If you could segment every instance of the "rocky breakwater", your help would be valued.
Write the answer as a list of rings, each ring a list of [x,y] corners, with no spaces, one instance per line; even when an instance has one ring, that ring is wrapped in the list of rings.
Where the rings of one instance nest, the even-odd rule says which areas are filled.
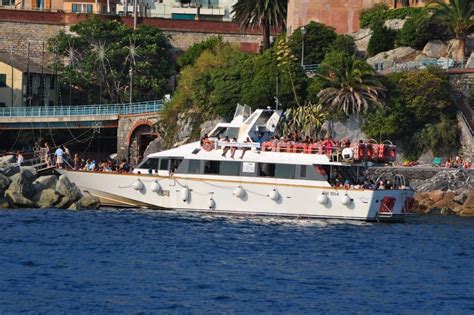
[[[55,208],[76,210],[83,209],[97,209],[101,206],[99,199],[89,194],[83,194],[74,183],[72,183],[64,174],[58,177],[55,175],[39,176],[34,168],[28,167],[19,167],[12,164],[13,158],[5,157],[0,160],[0,208]]]
[[[389,179],[400,173],[415,190],[415,202],[412,211],[422,214],[457,215],[460,216],[474,216],[474,170],[456,169],[449,169],[429,167],[386,167],[371,169],[368,175],[372,180],[383,179]]]

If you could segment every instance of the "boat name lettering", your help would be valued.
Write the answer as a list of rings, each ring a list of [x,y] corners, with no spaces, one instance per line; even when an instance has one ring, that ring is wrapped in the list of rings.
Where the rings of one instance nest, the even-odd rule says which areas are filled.
[[[334,196],[339,196],[339,193],[338,192],[330,191],[323,191],[322,193],[323,195]]]

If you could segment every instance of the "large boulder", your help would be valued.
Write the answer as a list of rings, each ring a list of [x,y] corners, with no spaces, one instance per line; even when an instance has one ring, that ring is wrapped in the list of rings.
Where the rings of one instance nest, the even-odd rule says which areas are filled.
[[[321,130],[323,136],[330,136],[334,138],[341,139],[348,139],[353,142],[357,142],[362,139],[367,139],[367,137],[361,128],[361,120],[355,115],[350,115],[344,122],[338,121],[327,121],[322,125]]]
[[[474,68],[474,52],[472,52],[466,63],[465,67],[468,68]]]
[[[0,158],[0,167],[5,167],[10,165],[14,163],[15,161],[15,156],[13,155],[6,155],[1,157]]]
[[[439,58],[443,56],[446,56],[448,52],[448,46],[443,42],[439,40],[433,40],[429,42],[424,46],[423,50],[423,54],[429,57],[435,58]]]
[[[400,47],[384,52],[382,52],[372,57],[367,59],[367,62],[374,67],[376,67],[376,64],[383,64],[383,69],[388,69],[398,64],[405,63],[409,61],[413,61],[420,53],[420,52],[410,47]]]
[[[447,55],[446,57],[450,58],[455,59],[457,60],[457,56],[459,49],[459,40],[455,39],[453,39],[449,41],[447,45],[448,46],[448,50]]]
[[[393,30],[401,30],[403,27],[406,21],[405,19],[392,19],[384,21],[384,25],[385,27]]]
[[[98,197],[93,196],[89,193],[86,193],[76,204],[77,209],[99,209],[100,205],[100,201]]]
[[[37,178],[37,170],[33,167],[26,166],[22,166],[20,169],[20,173],[24,175],[28,181],[29,180],[32,184]]]
[[[20,172],[20,173],[14,175],[14,176],[10,177],[11,182],[7,191],[12,191],[17,192],[25,197],[29,199],[30,198],[35,194],[35,192],[30,176],[27,172]]]
[[[37,179],[33,182],[33,186],[34,186],[36,192],[39,192],[45,189],[51,189],[55,190],[56,188],[57,181],[58,181],[56,176],[54,175],[50,175],[46,176],[42,176]]]
[[[361,29],[357,32],[350,34],[350,36],[354,38],[355,43],[356,47],[356,50],[361,53],[366,54],[368,49],[368,44],[372,35],[372,31],[369,27],[365,29]]]
[[[68,179],[65,175],[61,175],[58,180],[56,184],[56,191],[62,195],[73,201],[78,201],[82,196],[82,195],[78,187]]]
[[[12,166],[4,168],[2,172],[5,176],[10,177],[16,174],[20,173],[20,167],[16,165],[12,165]]]
[[[36,194],[32,199],[35,203],[37,207],[42,208],[51,208],[55,206],[60,200],[62,196],[54,190],[49,188],[41,191]]]
[[[62,195],[60,195],[60,199],[58,201],[55,205],[56,208],[62,209],[66,209],[70,206],[75,203],[75,200],[72,199],[66,196]]]
[[[17,190],[10,190],[10,189],[5,192],[5,197],[9,204],[18,207],[23,208],[21,207],[30,208],[35,206],[35,204],[33,201],[21,194],[21,192]]]
[[[0,190],[5,190],[9,187],[10,183],[10,179],[6,176],[2,174],[0,174]]]
[[[163,150],[166,148],[166,145],[163,138],[159,137],[157,137],[157,138],[151,141],[147,147],[144,153],[144,157],[148,156],[150,154],[162,151]]]
[[[0,209],[6,209],[11,207],[11,206],[8,200],[3,196],[1,197],[0,198]]]

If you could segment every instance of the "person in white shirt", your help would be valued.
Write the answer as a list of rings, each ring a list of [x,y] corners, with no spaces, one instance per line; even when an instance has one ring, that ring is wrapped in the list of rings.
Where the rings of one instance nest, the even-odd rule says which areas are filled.
[[[55,152],[54,154],[56,158],[56,167],[58,168],[62,168],[63,164],[63,160],[64,152],[61,147],[58,147]]]
[[[18,151],[17,156],[17,165],[20,166],[21,166],[24,160],[24,159],[23,155],[21,151]]]

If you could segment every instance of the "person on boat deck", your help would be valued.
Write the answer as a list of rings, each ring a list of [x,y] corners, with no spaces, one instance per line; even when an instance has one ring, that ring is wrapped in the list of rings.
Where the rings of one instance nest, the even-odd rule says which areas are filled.
[[[231,156],[229,157],[234,158],[235,153],[237,149],[237,146],[231,146]],[[233,137],[231,141],[231,143],[237,143],[237,141],[236,137]]]
[[[227,152],[230,150],[230,146],[227,146],[227,145],[223,147],[223,152],[221,156],[226,157]],[[224,136],[226,137],[220,141],[224,142],[229,143],[230,141],[228,136]]]
[[[240,159],[243,159],[244,156],[247,151],[251,149],[248,147],[242,147],[242,156],[241,154]],[[244,142],[246,144],[250,144],[251,142],[250,138],[248,136]]]
[[[208,134],[204,134],[204,135],[200,140],[200,145],[203,146],[203,144],[206,140],[210,139],[208,137]]]
[[[335,145],[334,141],[333,141],[331,136],[330,136],[326,138],[326,139],[323,143],[323,145],[325,149],[327,155],[330,155],[332,152]]]
[[[54,154],[56,158],[56,167],[58,168],[62,168],[63,166],[63,160],[64,152],[61,147],[58,147],[55,152]]]
[[[87,170],[90,171],[94,171],[96,167],[96,162],[97,161],[93,160],[87,165]]]

